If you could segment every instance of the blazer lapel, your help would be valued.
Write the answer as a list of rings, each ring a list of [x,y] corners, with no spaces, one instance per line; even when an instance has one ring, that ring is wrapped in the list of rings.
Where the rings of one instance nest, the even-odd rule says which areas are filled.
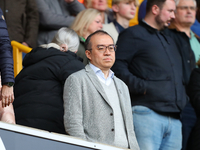
[[[86,65],[85,69],[86,71],[86,73],[96,89],[108,104],[111,106],[104,90],[98,78],[92,69],[89,65]]]

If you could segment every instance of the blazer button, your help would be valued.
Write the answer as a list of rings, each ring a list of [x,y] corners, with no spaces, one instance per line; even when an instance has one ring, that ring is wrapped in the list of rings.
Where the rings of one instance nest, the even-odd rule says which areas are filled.
[[[111,129],[111,131],[114,131],[114,129]]]
[[[113,113],[110,113],[110,116],[113,116]]]

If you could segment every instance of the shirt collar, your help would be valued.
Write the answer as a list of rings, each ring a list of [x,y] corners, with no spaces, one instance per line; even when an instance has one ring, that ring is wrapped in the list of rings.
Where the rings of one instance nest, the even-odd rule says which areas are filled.
[[[103,72],[97,67],[92,64],[89,62],[89,64],[92,69],[95,73],[96,75],[100,73],[102,74],[101,78],[102,76],[105,80]],[[114,73],[110,68],[108,78],[112,78],[113,80],[114,74]]]
[[[139,24],[144,27],[151,33],[163,32],[163,31],[166,27],[165,28],[161,30],[156,30],[158,29],[151,27],[144,19],[141,21],[139,21]]]

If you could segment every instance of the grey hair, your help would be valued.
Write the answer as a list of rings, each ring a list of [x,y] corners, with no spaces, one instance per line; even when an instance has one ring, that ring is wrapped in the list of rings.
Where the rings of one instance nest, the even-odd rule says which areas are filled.
[[[178,3],[179,5],[180,0],[174,0],[177,7]],[[196,0],[193,0],[195,7],[197,6]]]
[[[52,41],[52,43],[55,43],[60,46],[60,45],[65,44],[68,46],[68,50],[72,52],[76,52],[78,49],[79,45],[80,41],[79,43],[79,38],[77,34],[74,30],[64,27],[62,27],[62,28],[58,30],[58,31],[55,35]]]

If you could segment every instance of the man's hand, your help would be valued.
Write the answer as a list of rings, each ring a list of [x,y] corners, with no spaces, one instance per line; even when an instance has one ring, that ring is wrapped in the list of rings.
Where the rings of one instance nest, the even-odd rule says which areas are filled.
[[[14,100],[13,87],[14,86],[10,87],[6,85],[3,85],[1,90],[1,94],[2,106],[3,107],[9,106],[11,102],[12,103]]]
[[[70,3],[74,1],[75,0],[65,0],[65,2]]]

